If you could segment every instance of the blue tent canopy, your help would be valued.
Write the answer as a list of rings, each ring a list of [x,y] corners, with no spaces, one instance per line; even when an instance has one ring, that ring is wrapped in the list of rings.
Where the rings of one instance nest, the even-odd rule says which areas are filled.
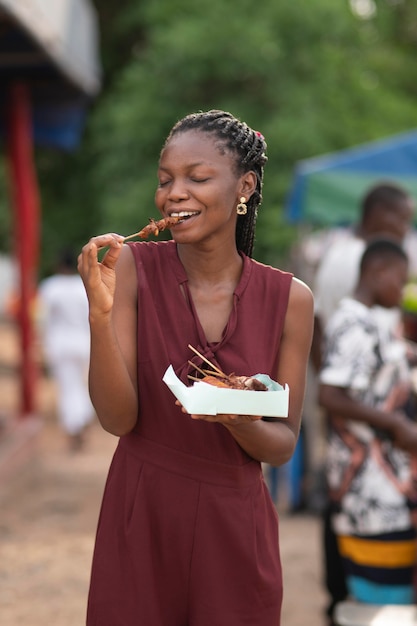
[[[408,132],[334,153],[300,161],[296,164],[293,182],[286,206],[286,216],[290,222],[304,222],[320,226],[334,226],[352,223],[358,215],[360,201],[367,189],[381,180],[394,182],[404,187],[417,201],[417,129]]]

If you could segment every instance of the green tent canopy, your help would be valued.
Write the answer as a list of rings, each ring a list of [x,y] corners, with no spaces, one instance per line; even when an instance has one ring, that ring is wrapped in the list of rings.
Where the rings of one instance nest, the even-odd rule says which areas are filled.
[[[361,200],[366,191],[374,184],[383,181],[395,182],[405,188],[417,200],[417,129],[409,132],[334,153],[300,161],[296,164],[293,182],[286,206],[286,217],[291,222],[302,222],[321,227],[327,227],[347,225],[357,220]]]

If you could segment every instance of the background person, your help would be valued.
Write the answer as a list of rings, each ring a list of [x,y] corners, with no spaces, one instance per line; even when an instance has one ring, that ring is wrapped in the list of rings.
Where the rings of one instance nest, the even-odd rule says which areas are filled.
[[[72,252],[65,250],[59,256],[55,274],[41,281],[38,291],[38,299],[40,322],[40,334],[42,349],[48,369],[56,385],[58,415],[60,423],[69,440],[71,450],[78,450],[84,445],[86,429],[96,415],[89,396],[88,385],[88,371],[90,351],[90,338],[88,320],[88,302],[82,280],[77,272],[76,259]]]
[[[324,580],[329,596],[328,615],[332,614],[334,605],[345,598],[347,594],[343,568],[338,552],[336,538],[332,532],[324,476],[326,441],[326,422],[317,401],[317,373],[321,365],[323,330],[343,297],[350,296],[358,280],[360,260],[368,240],[382,233],[395,238],[402,243],[409,257],[409,270],[411,274],[417,273],[417,245],[416,234],[412,227],[415,205],[414,200],[407,191],[396,183],[382,180],[371,187],[365,194],[361,204],[359,221],[350,228],[333,230],[325,240],[326,244],[311,282],[315,301],[314,333],[308,372],[307,390],[303,420],[303,427],[306,456],[306,501],[323,516],[323,550]],[[380,321],[398,330],[401,320],[401,312],[398,306],[395,310],[379,309]]]
[[[369,239],[382,234],[395,238],[402,243],[410,259],[410,271],[417,271],[417,250],[415,250],[415,239],[410,236],[415,207],[415,203],[407,191],[395,184],[387,182],[380,182],[367,191],[363,199],[360,220],[352,230],[347,230],[345,236],[340,235],[325,252],[318,267],[313,286],[315,302],[315,324],[312,351],[312,357],[317,369],[320,365],[322,336],[324,328],[343,297],[352,293],[358,279],[360,260]],[[399,308],[397,307],[397,320],[399,323]],[[385,312],[387,318],[391,315]]]
[[[407,414],[410,409],[411,382],[404,341],[396,336],[388,326],[381,324],[376,306],[391,309],[400,305],[404,286],[408,275],[408,260],[403,248],[395,240],[377,239],[369,243],[361,259],[359,281],[352,296],[343,299],[326,326],[323,360],[320,375],[319,402],[327,412],[329,433],[326,462],[331,508],[331,525],[337,537],[338,550],[342,558],[349,595],[357,601],[374,604],[413,604],[416,598],[414,584],[417,550],[415,525],[413,517],[417,503],[415,454],[417,450],[417,431],[415,406],[411,406],[411,421]]]

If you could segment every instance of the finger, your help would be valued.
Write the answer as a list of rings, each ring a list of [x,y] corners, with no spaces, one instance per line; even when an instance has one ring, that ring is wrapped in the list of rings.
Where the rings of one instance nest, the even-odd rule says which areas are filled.
[[[89,243],[94,243],[99,250],[108,247],[120,247],[124,240],[123,236],[116,233],[107,233],[101,235],[95,236],[90,239]]]
[[[94,242],[90,241],[84,245],[81,252],[78,257],[77,263],[77,267],[79,272],[83,279],[86,277],[89,270],[92,264],[93,263],[97,264],[98,260],[97,259],[97,247]]]
[[[199,414],[190,414],[191,418],[195,420],[199,420],[211,422],[217,421],[216,416],[211,415]]]
[[[187,412],[186,410],[182,405],[179,400],[176,400],[175,403],[176,406],[180,407],[182,412],[186,414]]]
[[[109,269],[114,269],[116,263],[119,257],[121,249],[123,248],[123,238],[117,234],[109,233],[111,234],[97,236],[90,239],[88,243],[83,248],[79,260],[79,270],[81,274],[83,270],[88,271],[98,271],[98,266],[99,262],[98,253],[101,249],[108,248],[100,263]]]
[[[101,262],[104,266],[110,269],[114,269],[123,247],[123,243],[116,240],[111,243],[109,249],[105,254]]]

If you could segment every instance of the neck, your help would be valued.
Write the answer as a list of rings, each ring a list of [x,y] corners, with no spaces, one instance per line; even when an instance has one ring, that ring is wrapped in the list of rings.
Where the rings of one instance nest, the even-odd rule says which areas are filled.
[[[225,278],[238,280],[242,270],[243,261],[235,246],[234,247],[225,245],[222,249],[217,246],[212,249],[204,249],[191,246],[178,244],[177,247],[178,255],[184,267],[190,283],[197,280],[204,282],[212,283],[220,281]]]
[[[366,307],[370,308],[376,304],[375,300],[372,295],[372,294],[368,288],[363,286],[360,283],[353,293],[353,297],[358,301],[365,305]]]

